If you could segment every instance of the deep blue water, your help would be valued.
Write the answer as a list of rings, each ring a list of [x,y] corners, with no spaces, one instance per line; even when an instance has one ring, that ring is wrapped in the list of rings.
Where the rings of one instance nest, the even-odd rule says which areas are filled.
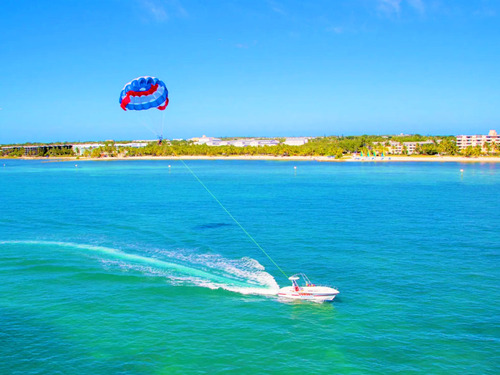
[[[315,283],[332,285],[341,291],[333,304],[286,303],[273,296],[277,286],[289,285],[284,276],[249,239],[179,161],[42,162],[0,159],[0,373],[162,374],[213,373],[359,374],[368,373],[497,374],[500,366],[500,236],[500,164],[419,163],[333,163],[261,161],[186,161],[211,191],[288,275],[304,271]]]

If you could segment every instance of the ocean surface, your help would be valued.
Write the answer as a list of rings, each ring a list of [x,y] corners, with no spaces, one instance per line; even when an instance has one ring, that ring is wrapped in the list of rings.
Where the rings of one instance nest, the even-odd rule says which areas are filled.
[[[500,366],[500,164],[418,163],[335,163],[263,161],[185,161],[191,169],[288,276],[303,271],[317,284],[334,286],[341,292],[333,303],[285,302],[274,296],[278,287],[290,284],[283,274],[258,248],[179,161],[85,161],[61,162],[0,160],[0,374],[261,374],[499,374]]]

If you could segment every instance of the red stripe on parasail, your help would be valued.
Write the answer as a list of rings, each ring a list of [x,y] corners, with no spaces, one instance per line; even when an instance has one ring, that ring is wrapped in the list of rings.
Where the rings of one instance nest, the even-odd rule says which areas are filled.
[[[146,91],[132,91],[132,90],[127,92],[126,97],[123,98],[121,103],[120,105],[122,109],[126,111],[126,107],[130,102],[130,97],[133,96],[145,96],[150,95],[157,91],[158,87],[158,84],[154,84],[156,85],[152,85],[150,89]],[[168,103],[168,98],[167,101]]]
[[[120,105],[123,110],[126,111],[126,107],[130,102],[130,98],[127,93],[127,96],[123,98],[121,103]]]
[[[160,110],[165,110],[165,109],[168,105],[169,104],[169,100],[167,96],[165,103],[163,105],[156,107]]]

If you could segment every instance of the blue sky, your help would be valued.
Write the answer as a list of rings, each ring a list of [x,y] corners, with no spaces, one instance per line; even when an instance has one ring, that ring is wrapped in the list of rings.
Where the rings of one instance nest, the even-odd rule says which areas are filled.
[[[215,136],[274,136],[418,133],[423,134],[485,134],[491,128],[500,130],[500,1],[496,0],[261,0],[245,1],[160,0],[8,1],[0,3],[0,143],[37,141],[41,142],[116,139],[151,139],[162,130],[166,138],[186,138],[205,134]],[[165,82],[169,90],[170,104],[164,113],[156,110],[124,112],[119,106],[118,97],[123,85],[132,79],[143,75],[157,76]]]

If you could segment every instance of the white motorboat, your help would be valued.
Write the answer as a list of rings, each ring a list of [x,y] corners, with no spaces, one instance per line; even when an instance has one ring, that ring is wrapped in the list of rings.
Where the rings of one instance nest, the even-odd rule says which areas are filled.
[[[333,288],[324,286],[317,286],[311,283],[305,274],[299,273],[288,278],[292,282],[292,286],[281,288],[278,293],[279,297],[290,299],[307,300],[318,302],[332,301],[339,292],[339,291]],[[302,280],[304,285],[299,285],[299,280]]]

